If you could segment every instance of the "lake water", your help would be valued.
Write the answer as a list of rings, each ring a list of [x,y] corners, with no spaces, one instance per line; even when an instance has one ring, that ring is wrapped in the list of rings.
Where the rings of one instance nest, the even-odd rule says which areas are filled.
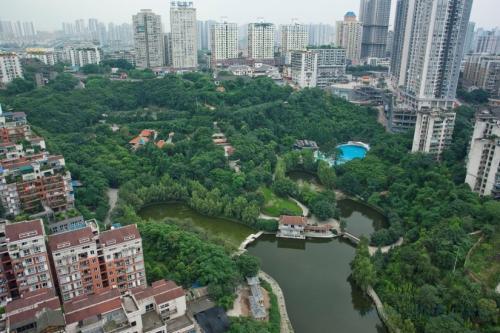
[[[242,224],[230,220],[219,218],[205,216],[198,213],[183,203],[162,203],[158,204],[150,205],[141,210],[139,214],[142,218],[149,219],[162,220],[168,218],[174,220],[180,220],[191,224],[197,227],[201,228],[209,234],[224,239],[237,247],[245,240],[248,235],[256,232],[256,231]]]
[[[283,289],[290,318],[296,333],[323,333],[327,332],[344,333],[387,333],[381,322],[371,301],[349,280],[350,272],[349,264],[354,258],[355,248],[345,241],[339,240],[277,240],[274,235],[264,235],[248,247],[249,253],[260,258],[262,269],[275,278]],[[138,213],[144,218],[152,218],[160,220],[167,218],[188,221],[209,233],[225,239],[234,244],[238,244],[255,231],[247,227],[230,220],[208,217],[199,214],[183,204],[177,203],[149,205]],[[348,229],[353,233],[369,234],[385,221],[382,216],[368,207],[351,200],[342,200],[337,203],[341,214],[347,221]]]

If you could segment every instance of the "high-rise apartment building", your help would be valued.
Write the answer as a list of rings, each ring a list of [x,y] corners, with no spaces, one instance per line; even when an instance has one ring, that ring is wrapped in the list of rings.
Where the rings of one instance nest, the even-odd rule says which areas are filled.
[[[40,60],[44,64],[53,66],[54,65],[58,62],[57,56],[53,48],[27,48],[26,51],[25,57],[28,59],[36,59]]]
[[[483,196],[492,196],[497,199],[500,199],[500,109],[482,111],[477,114],[473,133],[468,155],[467,170],[465,182],[470,186],[473,191]]]
[[[447,109],[452,108],[454,104],[465,40],[472,3],[472,0],[447,0],[437,1],[415,0],[398,0],[396,14],[395,33],[391,65],[391,71],[393,78],[393,84],[396,89],[396,105],[392,113],[391,126],[394,131],[404,130],[413,128],[417,119],[417,112],[421,110],[433,113],[440,109]],[[423,120],[428,116],[422,115]]]
[[[2,112],[0,107],[0,156],[0,201],[7,215],[15,216],[23,212],[31,214],[51,214],[69,209],[74,206],[74,199],[70,173],[66,170],[64,158],[59,155],[52,155],[45,150],[45,143],[43,139],[33,135],[24,113],[20,112]]]
[[[500,55],[474,54],[470,54],[466,60],[463,75],[463,80],[468,86],[482,89],[487,91],[492,98],[500,98]]]
[[[173,1],[170,8],[171,43],[172,53],[172,66],[177,69],[196,69],[198,65],[197,53],[198,45],[197,32],[196,9],[193,5],[193,2]]]
[[[477,53],[496,54],[500,54],[500,36],[495,33],[495,31],[487,31],[478,36],[476,42],[476,48],[475,52]]]
[[[359,18],[363,26],[362,38],[361,55],[362,58],[374,57],[379,58],[384,58],[386,55],[386,49],[387,37],[391,7],[391,0],[361,0]]]
[[[394,49],[391,67],[396,87],[400,90],[400,102],[410,109],[417,110],[424,108],[442,107],[447,108],[452,106],[455,97],[467,28],[473,0],[449,0],[437,1],[415,0],[399,0],[397,6],[397,13],[395,25],[395,32]]]
[[[308,45],[309,41],[309,34],[307,26],[301,24],[295,23],[296,24],[280,25],[281,39],[281,47],[282,55],[292,51],[301,51],[305,50]]]
[[[292,80],[298,87],[303,88],[311,88],[316,87],[317,83],[318,55],[318,54],[312,51],[291,51],[291,74]]]
[[[49,248],[55,267],[55,273],[57,277],[58,287],[63,303],[79,296],[97,293],[109,287],[116,288],[122,292],[133,288],[145,286],[146,280],[141,237],[135,225],[117,228],[99,233],[96,227],[90,225],[84,228],[56,234],[49,237]]]
[[[312,46],[333,45],[335,42],[335,28],[333,25],[325,24],[308,24],[307,28],[309,36],[308,39],[308,45]]]
[[[454,128],[456,113],[450,110],[441,109],[437,108],[437,109],[428,110],[424,109],[418,112],[416,121],[415,132],[413,141],[412,152],[420,152],[432,154],[435,158],[439,160],[443,151],[448,147],[451,142]]]
[[[161,19],[160,15],[155,14],[149,9],[142,9],[139,13],[133,16],[134,43],[136,55],[136,66],[139,68],[147,68],[160,67],[164,65],[164,49],[162,29]]]
[[[9,83],[16,78],[23,78],[23,74],[21,64],[19,58],[17,54],[12,52],[4,52],[0,51],[0,87]]]
[[[225,60],[234,59],[238,58],[238,27],[236,23],[221,22],[212,24],[210,28],[211,58],[211,62],[212,68],[223,64]]]
[[[343,21],[337,21],[336,26],[336,46],[346,49],[346,57],[351,63],[355,65],[360,63],[361,54],[362,32],[363,30],[361,22],[358,21],[356,15],[352,12],[347,12],[345,16]]]
[[[27,292],[31,292],[45,288],[52,289],[54,285],[49,262],[49,256],[45,244],[45,233],[42,219],[13,223],[8,223],[2,226],[5,237],[0,245],[1,251],[0,255],[2,258],[1,265],[2,267],[0,275],[4,283],[2,290],[4,292],[2,297],[5,301],[5,295],[8,294],[10,298],[17,298]]]
[[[469,22],[468,24],[466,36],[464,44],[464,54],[468,54],[474,51],[474,43],[475,27],[475,23],[473,22]]]
[[[216,23],[216,21],[210,20],[206,21],[197,21],[197,32],[198,50],[210,50],[211,48],[211,26]]]
[[[142,240],[136,225],[129,225],[124,227],[114,229],[100,233],[98,239],[99,244],[98,255],[104,273],[102,279],[103,287],[116,287],[122,292],[131,288],[146,286],[146,278],[144,260],[142,252]]]
[[[322,88],[326,88],[333,84],[335,80],[342,76],[346,74],[346,50],[342,48],[330,47],[325,47],[318,48],[307,48],[311,51],[318,54],[317,71],[317,87]]]
[[[82,67],[89,64],[100,64],[102,57],[102,49],[97,46],[89,44],[83,44],[79,45],[68,45],[63,48],[62,59],[73,66]]]
[[[91,294],[97,292],[103,288],[100,265],[98,258],[96,236],[97,230],[94,230],[90,227],[80,229],[56,234],[49,236],[48,245],[55,267],[55,274],[58,288],[63,302],[84,294]]]
[[[274,24],[261,22],[262,23],[250,23],[248,26],[248,57],[252,59],[259,60],[265,60],[274,59],[275,30]]]
[[[164,34],[164,55],[165,59],[164,61],[166,66],[172,66],[172,44],[171,33],[169,32]]]

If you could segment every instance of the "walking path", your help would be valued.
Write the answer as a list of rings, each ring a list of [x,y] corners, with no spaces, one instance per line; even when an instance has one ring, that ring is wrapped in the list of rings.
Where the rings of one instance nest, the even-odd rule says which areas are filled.
[[[246,252],[246,247],[251,243],[261,236],[264,232],[262,231],[257,232],[259,233],[249,235],[240,245],[236,253],[236,255],[240,255]]]
[[[294,331],[289,318],[286,307],[284,295],[278,283],[269,275],[263,271],[259,271],[258,276],[263,280],[267,282],[271,285],[273,292],[277,297],[281,321],[281,326],[280,333],[293,333]]]
[[[111,224],[111,213],[114,208],[115,208],[118,198],[118,189],[109,188],[107,191],[108,200],[109,204],[109,209],[105,219],[104,224],[107,225]]]
[[[369,246],[369,252],[371,256],[375,255],[375,254],[380,248],[381,253],[387,253],[394,248],[402,245],[404,240],[403,237],[400,237],[396,243],[386,246],[380,247]]]
[[[309,215],[309,211],[308,207],[307,207],[303,204],[297,200],[291,197],[289,197],[289,199],[296,203],[302,210],[302,216],[307,216]]]

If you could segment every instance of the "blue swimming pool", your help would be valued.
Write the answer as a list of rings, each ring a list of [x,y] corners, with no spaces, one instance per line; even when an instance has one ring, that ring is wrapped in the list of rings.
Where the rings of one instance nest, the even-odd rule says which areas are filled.
[[[323,153],[319,151],[316,154],[316,159],[325,161],[329,163],[332,167],[336,165],[340,165],[350,161],[354,159],[361,159],[365,158],[366,154],[370,150],[370,146],[362,142],[357,142],[351,141],[347,143],[335,147],[339,150],[339,154],[336,159],[332,156],[328,156]]]
[[[350,161],[354,159],[361,159],[365,158],[368,149],[365,147],[360,145],[354,144],[346,144],[336,147],[340,150],[341,154],[338,157],[336,161],[336,165],[344,164],[345,163]]]

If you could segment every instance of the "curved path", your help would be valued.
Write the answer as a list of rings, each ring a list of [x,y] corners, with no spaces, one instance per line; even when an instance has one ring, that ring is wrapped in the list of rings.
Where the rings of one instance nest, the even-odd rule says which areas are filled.
[[[291,197],[289,197],[289,199],[296,203],[301,209],[302,211],[302,216],[306,216],[306,218],[309,214],[309,210],[308,207],[307,207],[303,204],[297,200]]]
[[[404,240],[403,237],[400,237],[396,243],[386,246],[380,247],[369,246],[369,252],[371,256],[375,255],[375,254],[380,248],[381,253],[387,253],[394,248],[402,245]]]
[[[278,283],[269,275],[263,271],[259,271],[258,276],[263,280],[267,282],[271,285],[273,292],[277,297],[278,305],[281,321],[281,326],[280,333],[293,333],[294,331],[289,318],[286,307],[284,295]]]

